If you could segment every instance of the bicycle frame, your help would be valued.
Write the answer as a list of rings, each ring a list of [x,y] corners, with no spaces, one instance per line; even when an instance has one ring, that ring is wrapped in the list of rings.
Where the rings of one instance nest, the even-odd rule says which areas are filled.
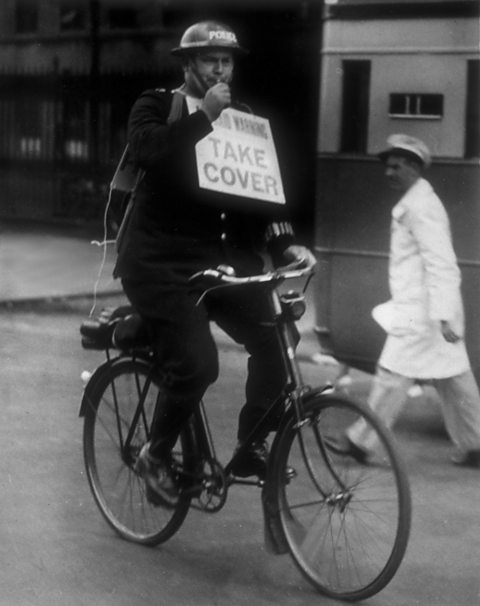
[[[247,439],[235,453],[224,469],[226,476],[231,477],[230,472],[235,462],[254,441],[258,435],[265,435],[267,427],[271,427],[272,418],[277,417],[279,412],[283,413],[292,405],[298,422],[303,422],[301,397],[307,389],[304,384],[300,368],[295,353],[297,342],[295,331],[295,320],[287,316],[282,307],[281,299],[277,287],[286,278],[273,274],[253,277],[269,284],[263,295],[268,298],[269,316],[268,321],[275,329],[282,357],[286,380],[284,391],[270,407],[253,429]],[[146,382],[141,387],[137,377],[138,402],[127,436],[122,436],[122,428],[118,425],[119,438],[125,463],[130,449],[130,444],[138,423],[141,419],[145,399],[156,372],[149,359],[142,355],[137,356],[134,352],[126,355],[145,361]],[[215,447],[204,404],[200,402],[193,412],[193,425],[195,433],[195,442],[199,457],[212,461],[216,459]],[[95,374],[100,374],[105,366],[115,364],[125,358],[125,353],[112,359],[107,349],[107,361],[99,367],[92,377],[85,391],[80,410],[80,416],[84,416],[89,397],[89,393],[95,384]],[[236,483],[255,484],[262,485],[263,481],[234,478],[232,481]],[[216,290],[218,286],[206,288],[200,298],[199,303],[211,291]],[[113,387],[114,408],[117,408],[117,398]],[[223,284],[221,288],[236,286],[235,282],[231,284]],[[250,283],[250,279],[239,278],[242,283]],[[306,290],[311,274],[309,274],[303,291]],[[295,278],[303,274],[292,272]]]
[[[238,448],[230,461],[225,467],[225,472],[228,478],[233,466],[255,440],[257,436],[265,434],[266,428],[271,426],[271,419],[277,416],[279,409],[283,407],[282,413],[288,409],[288,404],[293,404],[298,422],[302,419],[301,402],[301,396],[305,389],[301,372],[295,353],[297,342],[294,334],[295,330],[295,324],[294,320],[286,318],[282,308],[280,296],[275,285],[264,294],[269,297],[270,321],[275,328],[283,360],[286,382],[284,391],[270,407],[253,429],[243,444]],[[205,455],[215,458],[214,447],[203,403],[200,404],[196,427],[201,430],[200,443],[206,447]],[[231,482],[246,484],[263,484],[262,480],[246,480],[235,478]]]

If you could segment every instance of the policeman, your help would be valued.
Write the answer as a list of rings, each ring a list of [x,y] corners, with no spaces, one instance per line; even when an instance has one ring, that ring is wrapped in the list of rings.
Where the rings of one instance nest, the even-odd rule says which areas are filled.
[[[315,259],[308,249],[295,243],[293,230],[284,211],[273,210],[280,206],[202,189],[198,185],[195,145],[212,131],[212,124],[228,106],[245,112],[249,109],[232,97],[231,86],[237,57],[245,53],[231,28],[218,22],[208,21],[194,24],[186,30],[173,54],[181,59],[185,82],[175,91],[147,90],[136,100],[129,117],[128,140],[135,162],[145,173],[137,189],[135,207],[117,260],[115,274],[120,277],[126,294],[133,305],[149,322],[164,381],[152,424],[151,441],[144,446],[138,460],[138,470],[146,481],[148,498],[159,504],[168,505],[177,498],[176,489],[170,470],[170,453],[181,429],[207,388],[218,377],[218,352],[210,331],[209,321],[213,320],[249,353],[246,401],[240,413],[238,432],[239,443],[245,440],[255,424],[281,392],[285,382],[281,356],[272,328],[258,323],[262,318],[259,303],[252,294],[223,295],[197,306],[198,293],[193,293],[187,279],[195,272],[222,264],[231,265],[239,276],[263,272],[262,250],[267,250],[275,264],[314,265]],[[233,472],[239,476],[264,475],[268,452],[265,440],[261,440],[240,460]]]

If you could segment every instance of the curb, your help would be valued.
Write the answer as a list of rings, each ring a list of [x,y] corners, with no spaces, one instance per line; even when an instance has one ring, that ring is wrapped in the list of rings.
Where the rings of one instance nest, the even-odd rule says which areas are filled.
[[[57,295],[0,300],[0,313],[15,312],[61,313],[73,312],[84,313],[89,313],[93,307],[99,308],[100,304],[103,306],[110,306],[124,304],[126,299],[123,291],[118,290],[105,291],[98,293],[94,296],[92,292],[84,293],[78,293],[66,295]],[[300,322],[296,326],[302,336],[308,333],[314,334],[315,328],[313,324],[308,326],[304,323]],[[123,299],[122,304],[117,300]]]
[[[34,297],[19,299],[12,299],[0,300],[0,314],[17,313],[55,314],[72,313],[89,317],[95,305],[94,315],[104,307],[114,307],[125,303],[125,296],[122,290],[112,290],[97,293],[95,300],[91,292],[66,295]],[[339,364],[328,356],[321,356],[315,345],[317,341],[315,334],[314,325],[297,324],[303,343],[309,351],[299,352],[299,359],[318,365],[327,366]],[[223,333],[223,331],[214,324],[212,328],[218,345],[228,349],[233,348],[242,348]],[[309,341],[313,342],[308,346]]]
[[[125,304],[126,298],[122,290],[115,289],[108,291],[104,291],[97,293],[95,297],[91,292],[85,293],[78,293],[66,295],[48,295],[37,297],[32,297],[0,300],[0,314],[14,312],[27,313],[31,312],[48,314],[49,313],[81,313],[89,315],[94,306],[97,313],[102,307],[115,306]],[[297,323],[297,327],[302,337],[308,336],[312,338],[316,341],[314,324],[306,323],[301,321]],[[318,360],[318,363],[331,363],[330,357],[326,355],[324,360]]]
[[[0,313],[13,312],[36,312],[40,313],[83,312],[88,313],[96,303],[102,302],[102,306],[111,298],[114,305],[116,300],[124,296],[123,292],[118,290],[100,292],[94,297],[91,292],[87,293],[79,293],[67,295],[59,295],[0,300]]]

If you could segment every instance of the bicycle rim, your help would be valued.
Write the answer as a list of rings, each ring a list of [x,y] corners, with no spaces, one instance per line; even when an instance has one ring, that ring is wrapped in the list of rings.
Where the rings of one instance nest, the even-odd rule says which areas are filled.
[[[87,475],[94,498],[102,514],[111,527],[125,539],[138,543],[151,545],[166,541],[178,530],[188,512],[190,499],[181,495],[175,507],[170,509],[154,505],[147,499],[144,481],[140,478],[135,470],[135,462],[142,446],[146,442],[159,388],[154,382],[149,385],[141,414],[136,424],[130,446],[126,449],[125,441],[147,379],[149,366],[140,360],[128,359],[106,368],[105,372],[96,382],[88,401],[85,416],[83,440],[84,446],[84,457]],[[175,459],[182,467],[188,441],[186,435],[182,434],[174,449]]]
[[[280,520],[291,555],[304,576],[322,593],[334,598],[353,601],[368,598],[383,589],[395,574],[403,558],[409,538],[411,514],[410,490],[404,467],[392,443],[392,437],[370,412],[358,404],[332,396],[321,396],[306,404],[307,421],[299,430],[293,417],[279,436],[278,458],[275,473]],[[361,418],[375,432],[378,442],[374,455],[368,465],[359,463],[350,456],[338,454],[326,446],[328,437],[343,436],[349,425]],[[294,470],[292,474],[285,474],[288,466]]]

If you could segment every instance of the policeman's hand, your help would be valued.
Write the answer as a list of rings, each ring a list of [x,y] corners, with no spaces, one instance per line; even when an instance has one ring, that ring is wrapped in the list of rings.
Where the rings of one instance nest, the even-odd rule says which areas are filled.
[[[224,109],[231,104],[231,93],[229,85],[223,82],[219,82],[207,90],[200,108],[207,116],[210,122],[215,121],[219,116],[223,109]]]
[[[283,256],[288,264],[277,269],[285,271],[296,269],[313,268],[316,264],[316,259],[312,252],[306,247],[298,245],[291,245],[283,252]]]
[[[461,337],[455,333],[453,329],[451,327],[449,322],[442,319],[441,324],[441,331],[443,336],[446,341],[450,343],[454,343],[460,340]]]

